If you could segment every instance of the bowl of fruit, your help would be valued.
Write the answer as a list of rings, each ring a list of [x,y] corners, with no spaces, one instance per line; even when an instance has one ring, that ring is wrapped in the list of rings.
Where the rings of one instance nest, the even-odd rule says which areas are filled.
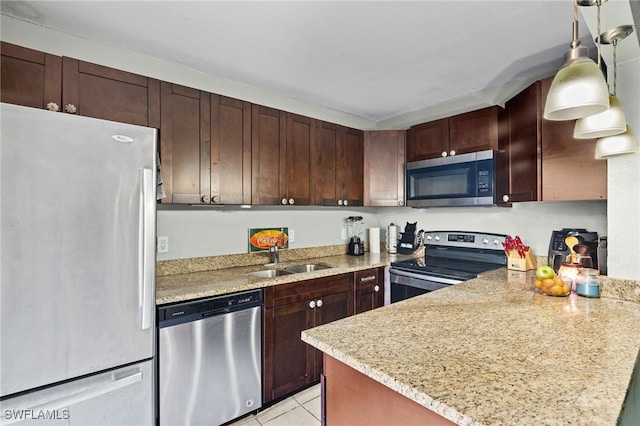
[[[568,296],[571,292],[571,280],[567,278],[560,278],[555,272],[551,266],[539,266],[535,272],[535,276],[532,277],[534,291],[545,295],[554,296]]]

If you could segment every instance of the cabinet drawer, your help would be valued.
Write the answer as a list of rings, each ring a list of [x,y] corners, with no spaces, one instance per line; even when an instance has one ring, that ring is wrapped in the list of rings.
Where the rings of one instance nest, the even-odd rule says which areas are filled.
[[[380,276],[378,268],[366,270],[354,272],[354,280],[356,287],[369,286],[379,284],[379,278]]]
[[[308,299],[319,298],[334,293],[347,290],[351,287],[351,274],[341,274],[337,275],[283,284],[265,288],[264,294],[265,296],[265,308],[271,308]]]

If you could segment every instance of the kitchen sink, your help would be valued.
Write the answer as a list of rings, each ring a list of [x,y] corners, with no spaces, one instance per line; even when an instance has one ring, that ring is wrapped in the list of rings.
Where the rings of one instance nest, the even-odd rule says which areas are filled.
[[[284,270],[293,273],[300,273],[316,271],[331,268],[331,266],[324,265],[320,264],[304,264],[302,265],[297,265],[284,268]]]
[[[247,274],[260,278],[272,278],[285,275],[290,275],[294,273],[283,269],[267,269],[269,270],[264,270],[252,272],[250,272]]]

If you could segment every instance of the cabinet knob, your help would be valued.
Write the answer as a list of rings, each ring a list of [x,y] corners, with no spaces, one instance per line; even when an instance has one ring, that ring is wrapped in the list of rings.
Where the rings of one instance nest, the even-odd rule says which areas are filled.
[[[288,204],[290,205],[293,205],[295,202],[293,198],[291,198],[288,200]]]
[[[442,157],[447,157],[448,155],[446,151],[443,151],[441,154]]]
[[[404,200],[400,200],[399,202],[398,200],[398,206],[402,206],[400,207],[404,206]]]
[[[380,288],[379,285],[375,285],[374,287],[374,291],[377,292],[379,292]]]
[[[209,204],[211,200],[210,201],[210,197],[207,195],[203,195],[201,198],[201,204]]]
[[[454,156],[456,154],[455,150],[451,150],[449,154],[450,156]]]
[[[342,206],[343,204],[343,200],[337,200],[337,202],[338,206]]]
[[[287,199],[286,198],[282,198],[281,200],[281,204],[284,205],[288,204],[287,203]]]
[[[49,102],[48,104],[47,102],[46,108],[47,110],[55,112],[59,112],[60,110],[60,108],[58,104],[54,102]]]
[[[318,300],[316,303],[316,305],[319,309],[322,306],[323,302],[322,300]]]
[[[65,112],[72,114],[75,114],[77,111],[77,107],[73,104],[66,104],[64,108]]]
[[[213,204],[220,204],[220,196],[218,195],[214,195],[213,197],[212,195],[211,202]]]
[[[313,309],[316,307],[316,302],[312,300],[312,301],[309,302],[309,306],[312,310]]]
[[[504,194],[502,198],[503,202],[508,202],[510,198],[509,195]]]
[[[349,204],[348,200],[344,200],[343,203],[344,206],[348,206]]]

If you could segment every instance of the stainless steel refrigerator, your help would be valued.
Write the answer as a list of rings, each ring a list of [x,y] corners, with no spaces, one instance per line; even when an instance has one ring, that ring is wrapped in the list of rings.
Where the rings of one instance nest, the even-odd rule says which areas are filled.
[[[1,255],[0,286],[1,337],[0,379],[1,397],[0,424],[77,425],[149,425],[155,422],[154,400],[155,306],[156,130],[143,127],[0,103],[0,189]]]

